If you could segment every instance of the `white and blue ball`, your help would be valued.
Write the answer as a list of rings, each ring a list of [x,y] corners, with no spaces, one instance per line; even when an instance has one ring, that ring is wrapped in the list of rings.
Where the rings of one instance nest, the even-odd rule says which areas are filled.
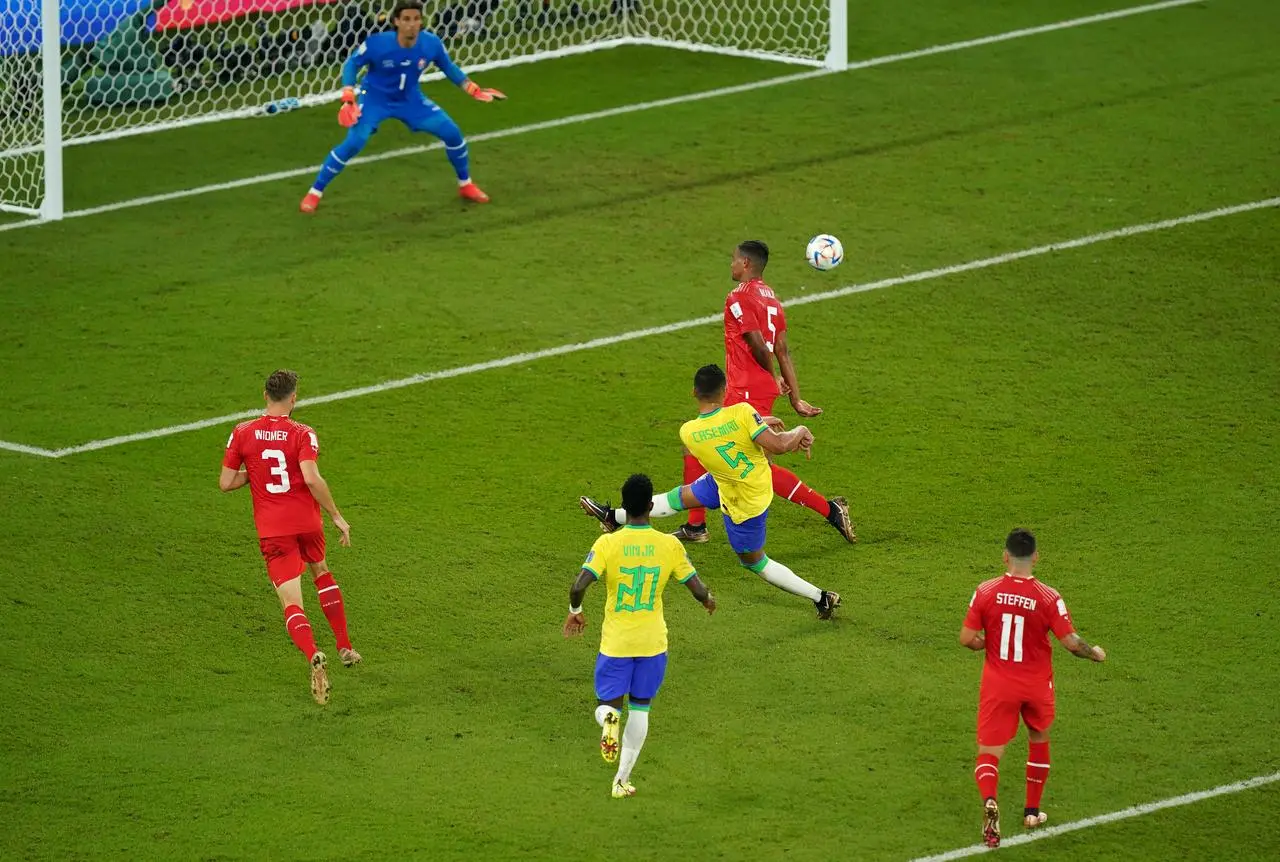
[[[812,238],[809,242],[806,249],[806,257],[809,264],[818,271],[828,271],[835,268],[842,262],[844,254],[841,242],[835,236],[822,234]]]

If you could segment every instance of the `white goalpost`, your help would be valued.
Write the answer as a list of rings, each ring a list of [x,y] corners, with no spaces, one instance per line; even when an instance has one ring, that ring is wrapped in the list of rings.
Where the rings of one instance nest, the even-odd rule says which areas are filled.
[[[63,217],[62,155],[65,147],[208,122],[240,118],[330,102],[337,96],[340,63],[371,33],[385,28],[393,0],[8,0],[0,26],[0,210],[48,220]],[[442,36],[453,59],[470,72],[631,45],[706,52],[837,70],[847,67],[847,0],[424,0],[424,27]]]

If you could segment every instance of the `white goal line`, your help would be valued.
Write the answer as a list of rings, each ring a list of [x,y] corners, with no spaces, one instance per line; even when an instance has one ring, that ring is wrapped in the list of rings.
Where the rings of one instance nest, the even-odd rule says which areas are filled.
[[[627,105],[468,136],[469,143],[477,143],[661,108],[690,103],[798,82],[839,72],[827,69],[819,69],[742,84]],[[963,50],[1185,6],[1203,4],[1207,0],[1164,0],[1160,2],[1124,8],[1102,13],[874,58],[849,63],[844,71],[853,71]],[[318,164],[166,193],[139,197],[113,203],[66,212],[62,218],[68,219],[95,215],[311,175],[320,169]],[[375,155],[357,157],[348,164],[364,164],[418,154],[442,148],[439,142],[402,148]],[[33,219],[0,224],[0,232],[52,223],[44,220]]]
[[[820,302],[878,289],[926,281],[1132,236],[1165,230],[1184,225],[1280,206],[1280,196],[1196,213],[1164,220],[1138,224],[944,267],[794,297],[785,301],[788,307]],[[510,355],[497,359],[425,373],[299,400],[298,407],[304,407],[334,402],[590,350],[648,337],[721,322],[721,315],[715,314],[570,344]],[[0,448],[31,455],[56,458],[232,423],[259,415],[262,410],[256,409],[141,432],[92,441],[64,448],[51,449],[0,440]]]
[[[1223,785],[1207,790],[1194,792],[1154,802],[1137,805],[1117,811],[1020,834],[1001,841],[1001,849],[1139,816],[1170,808],[1191,804],[1216,797],[1240,792],[1280,781],[1280,772]],[[971,845],[945,853],[917,858],[912,862],[950,862],[991,851],[984,845]]]

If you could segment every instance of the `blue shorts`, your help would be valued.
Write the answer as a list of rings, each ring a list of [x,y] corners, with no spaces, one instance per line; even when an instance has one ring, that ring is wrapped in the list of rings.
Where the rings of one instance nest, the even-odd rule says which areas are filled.
[[[372,134],[386,119],[397,119],[412,131],[423,131],[438,135],[438,130],[455,125],[452,119],[437,105],[419,94],[416,98],[412,93],[406,99],[393,101],[367,92],[360,101],[361,115],[357,125],[369,127]]]
[[[741,523],[734,522],[727,514],[722,514],[727,537],[733,550],[737,553],[749,553],[761,550],[765,547],[767,514],[768,510]],[[690,485],[690,489],[697,500],[707,509],[719,509],[721,504],[718,487],[711,473],[706,473]]]
[[[628,694],[632,699],[651,700],[658,692],[664,679],[667,662],[667,652],[649,657],[610,657],[602,654],[598,655],[595,670],[595,686],[597,697],[602,702],[612,701]]]

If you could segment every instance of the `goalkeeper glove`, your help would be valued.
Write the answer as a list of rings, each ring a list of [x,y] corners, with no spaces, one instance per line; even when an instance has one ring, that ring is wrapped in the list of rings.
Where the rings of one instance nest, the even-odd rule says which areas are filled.
[[[361,108],[355,101],[354,87],[343,87],[341,98],[343,103],[338,114],[338,121],[341,126],[348,127],[354,126],[359,120]]]
[[[482,88],[470,80],[466,80],[462,88],[468,95],[477,100],[483,102],[491,102],[497,100],[505,100],[507,97],[502,91],[490,88]]]

